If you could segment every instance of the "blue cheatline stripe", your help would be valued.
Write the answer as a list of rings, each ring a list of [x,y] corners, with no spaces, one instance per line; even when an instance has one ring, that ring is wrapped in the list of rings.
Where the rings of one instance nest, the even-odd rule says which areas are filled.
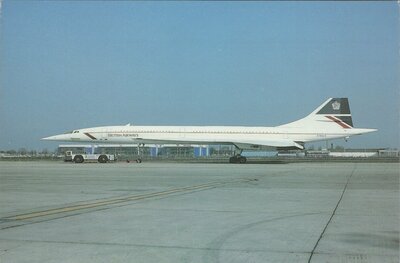
[[[88,133],[84,133],[84,134],[93,140],[97,140],[97,138],[92,135]]]

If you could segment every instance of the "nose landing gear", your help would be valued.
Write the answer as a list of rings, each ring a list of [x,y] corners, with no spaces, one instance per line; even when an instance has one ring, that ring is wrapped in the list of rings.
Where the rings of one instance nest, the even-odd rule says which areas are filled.
[[[135,163],[142,163],[142,150],[141,152],[142,146],[143,148],[145,144],[143,143],[139,143],[137,146],[138,157],[135,161],[137,162]]]

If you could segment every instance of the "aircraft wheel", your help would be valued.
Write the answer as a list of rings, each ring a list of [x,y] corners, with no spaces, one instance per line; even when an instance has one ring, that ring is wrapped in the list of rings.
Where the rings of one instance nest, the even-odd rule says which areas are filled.
[[[104,163],[108,162],[108,157],[105,155],[100,155],[98,159],[99,164],[100,163]]]
[[[142,163],[142,162],[141,158],[137,158],[139,159],[136,159],[137,164],[138,163]]]
[[[239,156],[233,156],[229,158],[229,163],[240,163],[242,164],[247,162],[247,158],[243,156],[237,155]]]
[[[82,155],[76,155],[74,158],[74,162],[77,163],[83,163],[84,161],[84,159]]]

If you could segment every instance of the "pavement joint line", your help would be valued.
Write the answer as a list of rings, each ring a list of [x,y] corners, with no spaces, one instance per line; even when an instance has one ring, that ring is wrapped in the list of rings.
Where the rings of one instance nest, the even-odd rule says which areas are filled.
[[[310,263],[317,247],[325,232],[328,226],[332,220],[340,203],[349,184],[350,180],[354,173],[355,173],[357,164],[356,163],[350,175],[347,179],[346,183],[343,189],[340,197],[329,219],[321,233],[310,254],[308,261],[308,263]]]
[[[34,218],[47,216],[64,213],[104,206],[117,204],[127,202],[141,200],[155,197],[171,195],[171,194],[178,193],[187,192],[202,189],[213,188],[219,186],[232,183],[245,182],[250,182],[256,179],[236,179],[227,181],[214,182],[198,185],[177,188],[159,192],[137,195],[129,196],[125,197],[113,198],[92,202],[84,204],[68,206],[46,210],[28,213],[7,217],[0,219],[4,222],[25,220]]]

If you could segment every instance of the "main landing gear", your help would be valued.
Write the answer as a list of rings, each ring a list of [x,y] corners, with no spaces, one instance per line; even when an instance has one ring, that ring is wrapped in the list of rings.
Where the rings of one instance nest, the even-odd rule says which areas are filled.
[[[242,156],[239,154],[236,155],[229,158],[229,163],[242,163],[240,164],[246,163],[247,159],[246,157]]]
[[[241,154],[243,150],[238,147],[235,145],[236,150],[235,151],[235,155],[229,158],[229,163],[240,163],[242,164],[247,162],[247,158],[241,155]]]

